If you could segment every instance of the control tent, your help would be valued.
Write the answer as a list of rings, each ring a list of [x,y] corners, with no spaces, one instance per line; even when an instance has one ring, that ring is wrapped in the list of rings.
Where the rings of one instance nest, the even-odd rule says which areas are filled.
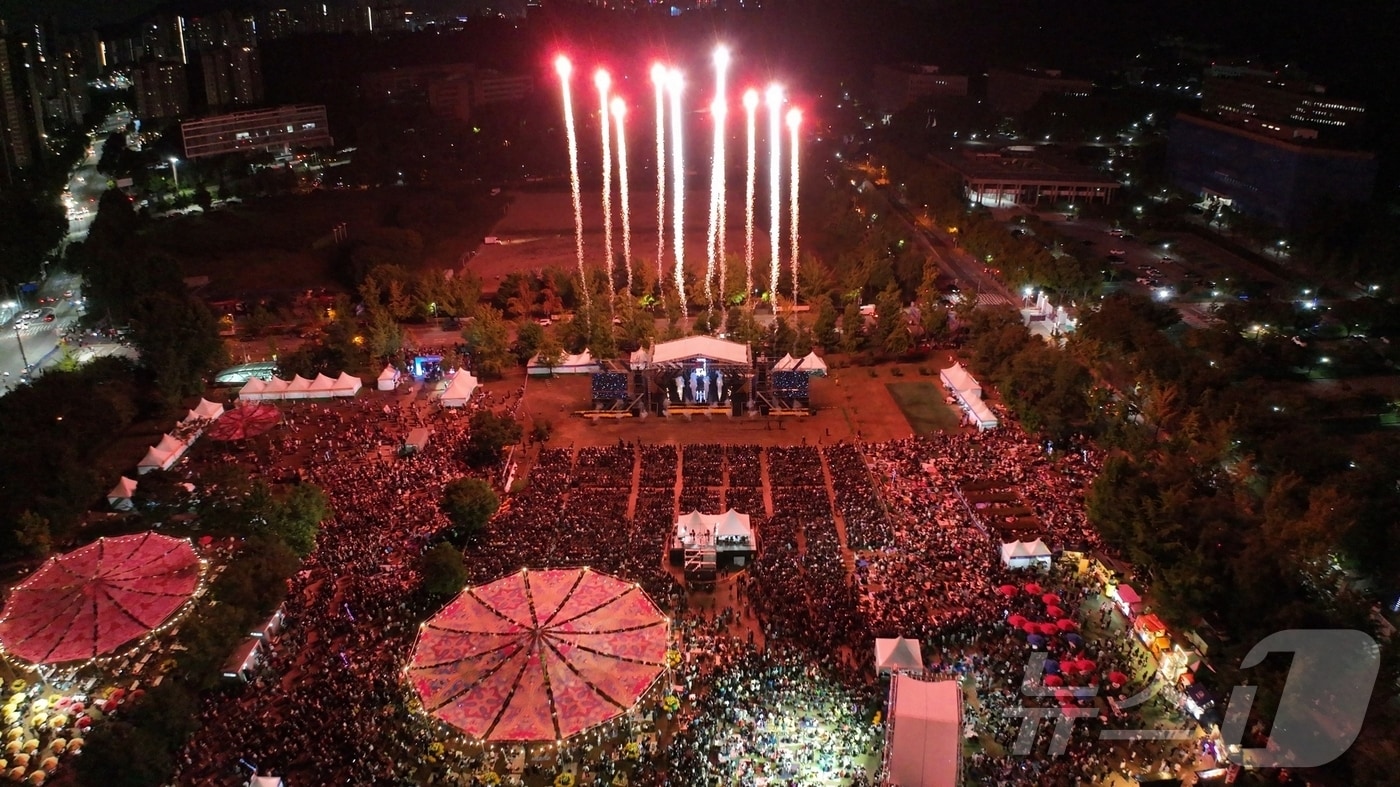
[[[896,638],[876,638],[875,643],[875,661],[878,673],[884,675],[902,671],[922,671],[924,666],[919,641],[897,636]]]
[[[397,387],[400,377],[399,371],[391,365],[387,365],[377,378],[377,389],[380,391],[392,391]]]
[[[1017,541],[1001,544],[1001,559],[1004,566],[1015,569],[1028,568],[1042,568],[1047,569],[1051,566],[1052,553],[1042,540],[1038,538],[1032,541]]]
[[[963,694],[959,683],[953,680],[930,682],[896,672],[892,679],[889,697],[884,762],[887,775],[885,784],[891,787],[954,787],[960,784],[961,764]]]
[[[478,379],[469,372],[463,370],[456,374],[441,393],[440,402],[444,407],[461,407],[465,406],[478,386]]]

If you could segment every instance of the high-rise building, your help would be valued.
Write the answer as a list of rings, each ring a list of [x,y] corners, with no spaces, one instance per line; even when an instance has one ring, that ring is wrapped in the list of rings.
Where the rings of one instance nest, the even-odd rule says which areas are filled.
[[[263,85],[259,50],[252,47],[238,46],[213,49],[201,53],[200,58],[205,105],[214,110],[219,110],[234,106],[247,106],[259,104],[263,99]]]
[[[202,118],[182,123],[181,128],[186,158],[192,159],[229,153],[263,151],[285,156],[302,147],[321,147],[333,144],[327,123],[325,105],[290,105]]]
[[[148,60],[137,65],[132,72],[137,106],[137,117],[142,120],[152,120],[176,118],[187,115],[189,106],[189,92],[187,84],[186,67],[178,61]]]
[[[988,76],[988,100],[994,110],[1017,116],[1032,108],[1044,95],[1057,94],[1077,96],[1088,96],[1092,90],[1092,81],[1067,78],[1057,69],[1027,69],[1016,71],[993,69]]]
[[[21,170],[27,169],[34,162],[34,149],[30,131],[30,120],[32,116],[25,105],[24,95],[12,54],[10,37],[6,33],[4,23],[0,20],[0,147],[3,153],[4,173],[7,181],[13,181]]]
[[[962,97],[968,94],[968,76],[962,75],[944,74],[937,66],[905,63],[897,65],[876,65],[874,72],[874,93],[878,108],[885,112],[897,112],[922,99],[933,97]]]
[[[1328,136],[1335,136],[1338,132],[1355,131],[1364,122],[1366,108],[1364,104],[1328,96],[1325,86],[1308,80],[1253,70],[1232,72],[1208,71],[1202,86],[1202,111],[1240,125],[1248,126],[1299,127],[1317,130]]]

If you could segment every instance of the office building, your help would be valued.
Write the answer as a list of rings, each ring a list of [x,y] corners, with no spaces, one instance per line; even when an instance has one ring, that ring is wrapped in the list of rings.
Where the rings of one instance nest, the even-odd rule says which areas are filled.
[[[239,45],[238,47],[221,47],[200,53],[200,67],[203,85],[203,98],[205,106],[212,110],[220,110],[235,106],[247,106],[259,104],[263,99],[263,84],[259,49]]]
[[[191,159],[240,152],[269,152],[282,157],[290,156],[296,148],[332,146],[324,105],[290,105],[228,114],[187,121],[181,124],[185,157]]]
[[[1053,205],[1060,202],[1087,204],[1111,204],[1120,187],[1117,181],[1047,150],[1028,146],[1017,146],[1001,149],[973,146],[960,146],[949,150],[935,152],[929,157],[932,163],[961,177],[964,195],[969,201],[989,207]]]
[[[1366,107],[1361,103],[1328,96],[1325,86],[1306,80],[1256,71],[1240,71],[1231,73],[1221,72],[1208,73],[1202,84],[1202,112],[1238,124],[1252,127],[1271,126],[1278,128],[1305,128],[1320,131],[1325,136],[1335,136],[1340,132],[1358,130],[1365,118]]]
[[[473,64],[452,64],[395,68],[366,74],[361,88],[367,99],[388,103],[426,104],[436,115],[467,121],[475,108],[485,105],[522,100],[533,90],[533,78],[527,75],[509,75],[486,69],[477,69]]]
[[[1076,96],[1088,96],[1092,91],[1092,83],[1086,80],[1066,78],[1058,69],[1027,69],[1016,71],[993,69],[988,76],[988,100],[994,110],[1011,115],[1019,115],[1030,109],[1046,95],[1057,94]]]
[[[906,63],[897,65],[877,65],[874,71],[873,86],[877,108],[884,112],[897,112],[923,99],[935,97],[966,97],[968,90],[968,76],[942,73],[938,66]]]
[[[0,21],[0,150],[3,154],[4,173],[7,183],[15,180],[21,171],[28,168],[34,162],[35,148],[31,133],[31,114],[26,105],[24,87],[19,81],[21,75],[11,52],[11,40],[5,31],[4,23]]]
[[[136,117],[142,120],[155,120],[177,118],[187,115],[189,107],[189,95],[185,66],[178,61],[147,60],[133,68],[133,84],[136,101]]]
[[[1276,134],[1188,114],[1178,114],[1171,126],[1168,145],[1169,173],[1176,186],[1199,197],[1202,202],[1227,206],[1239,213],[1292,231],[1304,225],[1320,206],[1329,203],[1359,203],[1371,199],[1378,167],[1374,153],[1324,146],[1310,139]]]

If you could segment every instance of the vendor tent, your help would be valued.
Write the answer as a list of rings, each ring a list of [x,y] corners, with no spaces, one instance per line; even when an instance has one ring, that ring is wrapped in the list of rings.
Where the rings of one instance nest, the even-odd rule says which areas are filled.
[[[189,423],[202,420],[207,421],[217,420],[223,413],[224,409],[223,405],[201,398],[199,404],[194,408],[188,410],[184,422]]]
[[[362,387],[362,381],[357,377],[351,376],[346,372],[342,371],[336,380],[331,395],[338,397],[348,397],[356,395]]]
[[[786,354],[775,363],[773,371],[789,371],[794,369],[799,361],[790,354]]]
[[[397,387],[400,377],[400,373],[396,368],[391,365],[387,365],[377,378],[377,389],[381,391],[389,391],[393,390]]]
[[[876,638],[875,643],[875,661],[878,673],[883,675],[901,671],[922,671],[924,666],[922,658],[920,642],[900,636],[895,638]]]
[[[123,511],[130,511],[133,507],[132,497],[138,485],[136,480],[122,476],[117,484],[107,493],[107,501],[114,510]]]
[[[286,399],[295,399],[310,398],[312,382],[298,374],[288,384],[286,390],[282,396]]]
[[[1052,553],[1050,549],[1038,538],[1033,541],[1017,541],[1001,544],[1002,565],[1014,569],[1027,568],[1037,568],[1048,569],[1051,564]]]
[[[602,371],[602,365],[597,361],[586,348],[581,354],[563,354],[555,365],[549,366],[542,363],[541,358],[538,354],[531,358],[527,367],[527,374],[534,376],[573,374],[590,374]]]
[[[333,379],[321,374],[313,381],[297,375],[293,380],[289,381],[275,377],[265,382],[255,378],[250,380],[240,389],[239,398],[243,401],[259,401],[329,397],[345,397],[354,396],[362,386],[360,379],[343,372],[338,377]]]
[[[336,380],[320,373],[311,382],[309,390],[310,398],[316,398],[333,396],[336,385]]]
[[[961,686],[957,681],[930,682],[895,672],[890,688],[884,759],[889,787],[953,787],[959,783],[963,697]]]
[[[981,386],[959,362],[954,365],[940,371],[940,377],[945,386],[952,391],[975,396],[979,398],[983,395]]]
[[[254,776],[250,782],[248,787],[284,787],[284,782],[280,777],[272,776]]]
[[[999,424],[998,419],[988,406],[981,399],[968,395],[963,403],[967,406],[970,421],[981,431],[996,428]]]
[[[477,378],[467,371],[460,371],[452,379],[443,391],[440,397],[440,403],[445,407],[464,407],[478,386]]]
[[[811,375],[824,377],[827,373],[827,366],[824,360],[813,351],[799,360],[794,368],[798,370],[804,371]]]

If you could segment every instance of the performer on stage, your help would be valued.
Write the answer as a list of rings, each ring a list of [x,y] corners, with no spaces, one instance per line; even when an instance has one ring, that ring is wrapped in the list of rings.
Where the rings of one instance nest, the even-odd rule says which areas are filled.
[[[677,403],[684,403],[684,375],[678,375],[675,380]]]
[[[724,377],[721,371],[716,371],[715,378],[716,401],[723,404],[724,398],[724,388],[723,390]]]

